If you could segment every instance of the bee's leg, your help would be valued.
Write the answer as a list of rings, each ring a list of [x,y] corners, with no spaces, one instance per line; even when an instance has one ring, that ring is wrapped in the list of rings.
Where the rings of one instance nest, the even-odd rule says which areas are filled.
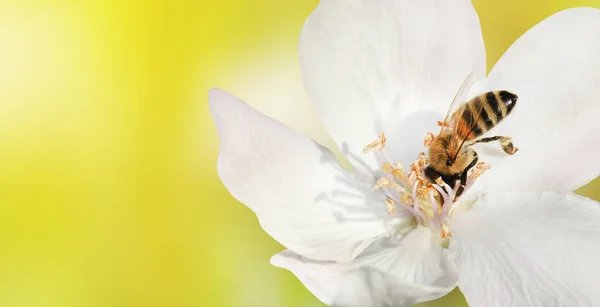
[[[442,175],[442,180],[453,190],[456,185],[456,183],[458,179],[457,175],[444,175],[443,177]],[[446,189],[445,187],[441,187],[448,195],[450,191],[446,191]]]
[[[441,177],[441,173],[440,173],[434,169],[430,166],[427,166],[424,171],[425,176],[433,183],[435,183],[436,179],[440,177]]]
[[[501,136],[496,136],[492,137],[488,137],[477,140],[472,144],[479,143],[497,141],[499,141],[502,148],[507,154],[512,155],[518,151],[518,148],[513,145],[511,137]]]
[[[429,178],[432,183],[436,183],[437,178],[440,178],[453,189],[458,179],[454,176],[450,175],[445,175],[441,173],[429,166],[427,167],[426,167],[424,172],[426,177]],[[447,193],[450,191],[445,191],[445,187],[440,187]]]
[[[461,196],[465,189],[468,177],[468,171],[475,166],[478,162],[478,155],[474,150],[473,153],[473,157],[474,157],[472,161],[465,169],[462,173],[461,176],[460,181],[460,185],[458,189],[454,198],[454,200],[460,196]]]

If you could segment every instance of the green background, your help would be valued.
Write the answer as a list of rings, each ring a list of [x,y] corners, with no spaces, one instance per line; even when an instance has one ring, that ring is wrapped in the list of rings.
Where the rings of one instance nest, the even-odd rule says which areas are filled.
[[[297,61],[297,42],[303,22],[316,5],[317,0],[123,1],[56,1],[0,0],[0,243],[0,306],[111,306],[258,306],[313,307],[322,306],[290,272],[270,266],[269,258],[283,248],[262,231],[253,213],[230,196],[217,177],[215,164],[218,152],[218,140],[207,106],[207,90],[212,87],[225,88],[261,110],[326,145],[334,145],[318,122],[302,88]],[[481,19],[487,51],[488,71],[518,35],[554,12],[574,6],[600,6],[599,1],[527,1],[473,1]],[[426,306],[465,306],[464,300],[458,291]],[[581,189],[583,194],[600,200],[599,180]]]

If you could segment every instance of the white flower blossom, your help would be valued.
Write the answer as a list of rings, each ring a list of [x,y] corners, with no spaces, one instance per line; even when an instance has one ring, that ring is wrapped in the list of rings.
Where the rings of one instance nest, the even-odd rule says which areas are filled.
[[[272,264],[292,271],[315,296],[326,304],[336,306],[403,306],[438,298],[458,286],[471,306],[600,306],[600,206],[594,201],[571,193],[598,176],[600,169],[600,56],[600,10],[588,8],[567,9],[548,18],[524,34],[506,52],[486,78],[485,53],[478,17],[469,0],[323,0],[306,22],[300,41],[300,59],[305,85],[323,123],[354,169],[343,169],[330,151],[223,91],[214,89],[209,93],[210,107],[220,138],[218,172],[224,185],[235,198],[255,212],[264,230],[288,249],[272,257]],[[472,173],[468,190],[454,203],[451,189],[426,189],[420,181],[426,160],[419,157],[427,131],[436,133],[453,97],[469,73],[475,81],[467,95],[493,90],[509,90],[520,97],[511,115],[486,135],[510,135],[520,152],[508,157],[496,143],[475,145],[480,160],[492,165],[484,174]],[[441,204],[433,198],[437,190],[441,195]]]

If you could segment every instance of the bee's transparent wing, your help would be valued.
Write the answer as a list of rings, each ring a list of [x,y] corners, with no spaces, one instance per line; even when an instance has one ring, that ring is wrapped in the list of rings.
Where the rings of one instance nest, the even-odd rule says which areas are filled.
[[[449,146],[449,155],[455,158],[463,146],[464,146],[478,124],[482,117],[483,112],[485,112],[484,101],[480,100],[476,103],[471,103],[462,108],[461,114],[456,114],[452,127],[452,136]]]
[[[451,123],[451,118],[453,117],[454,113],[465,99],[464,96],[466,90],[471,86],[473,74],[471,72],[465,79],[461,85],[459,89],[455,95],[449,107],[446,115],[443,122],[441,122],[441,126],[440,133],[444,128],[448,128]],[[454,116],[456,119],[460,117]]]

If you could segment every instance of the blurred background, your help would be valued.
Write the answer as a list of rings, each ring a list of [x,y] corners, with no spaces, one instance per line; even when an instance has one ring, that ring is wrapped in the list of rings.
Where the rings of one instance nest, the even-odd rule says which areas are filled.
[[[202,306],[323,307],[290,272],[270,266],[269,258],[283,248],[262,231],[253,213],[230,196],[217,177],[215,164],[218,152],[218,138],[208,111],[207,92],[210,87],[225,88],[267,114],[329,146],[334,146],[319,123],[302,88],[297,61],[297,42],[303,22],[316,5],[318,0],[120,1],[63,1],[0,0],[0,307],[139,306]],[[489,69],[518,35],[554,12],[574,6],[600,6],[599,0],[517,0],[491,1],[475,0],[486,44]],[[425,306],[467,306],[458,291]],[[600,182],[596,181],[579,191],[584,195],[600,200]]]

